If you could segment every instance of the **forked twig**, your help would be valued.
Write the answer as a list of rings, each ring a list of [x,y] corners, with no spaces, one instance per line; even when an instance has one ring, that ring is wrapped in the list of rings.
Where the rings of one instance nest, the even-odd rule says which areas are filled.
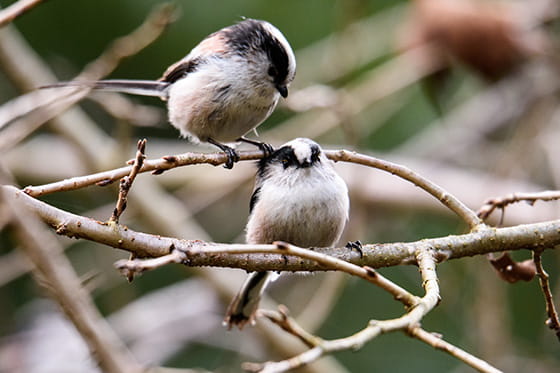
[[[503,197],[497,197],[486,200],[482,207],[478,210],[477,215],[484,220],[488,218],[496,208],[502,209],[511,204],[524,201],[532,205],[537,201],[551,201],[560,199],[560,191],[542,191],[544,192],[524,193],[513,193]]]
[[[556,309],[554,303],[551,291],[549,281],[549,277],[547,273],[544,269],[542,263],[542,250],[533,250],[533,259],[536,267],[537,275],[539,278],[539,283],[543,293],[545,301],[548,318],[546,321],[546,325],[552,330],[553,330],[560,341],[560,323]]]
[[[318,345],[300,354],[288,359],[276,362],[254,363],[246,363],[243,367],[250,372],[268,373],[283,372],[309,364],[327,354],[345,350],[358,349],[381,334],[398,330],[405,330],[419,323],[421,319],[439,303],[439,287],[435,270],[435,259],[432,251],[428,246],[418,250],[416,257],[420,270],[425,292],[424,297],[420,298],[417,304],[401,317],[394,319],[380,321],[372,319],[365,328],[351,336],[344,338],[332,340],[317,340]]]
[[[142,167],[145,157],[145,151],[147,140],[143,139],[138,141],[137,146],[137,151],[136,156],[133,162],[131,170],[129,174],[121,179],[119,187],[119,193],[117,202],[109,221],[114,223],[118,223],[120,217],[126,208],[127,204],[127,198],[128,194],[137,175],[139,171]]]

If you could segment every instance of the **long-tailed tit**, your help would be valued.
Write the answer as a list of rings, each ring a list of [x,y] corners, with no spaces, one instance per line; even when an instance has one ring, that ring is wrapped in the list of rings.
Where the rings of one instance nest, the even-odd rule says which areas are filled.
[[[307,138],[298,138],[285,144],[269,156],[259,161],[255,187],[250,203],[250,215],[246,229],[246,242],[250,244],[269,244],[275,241],[284,241],[302,247],[332,247],[338,242],[348,218],[349,200],[346,184],[333,168],[332,161],[328,160],[318,144]],[[236,324],[240,329],[248,322],[253,322],[260,298],[266,285],[273,277],[273,272],[254,272],[249,275],[245,283],[228,308],[224,322],[230,328]]]
[[[227,168],[231,168],[238,157],[235,150],[223,143],[238,141],[243,141],[257,146],[267,154],[272,151],[270,145],[242,137],[255,128],[268,118],[276,106],[280,96],[287,97],[289,85],[295,75],[296,63],[294,54],[287,40],[279,30],[268,22],[251,19],[246,19],[236,24],[222,29],[208,36],[193,49],[186,57],[169,67],[162,77],[157,81],[143,80],[126,80],[80,81],[64,82],[44,87],[83,86],[95,89],[158,97],[167,101],[169,122],[180,131],[182,135],[196,142],[209,142],[228,154]]]

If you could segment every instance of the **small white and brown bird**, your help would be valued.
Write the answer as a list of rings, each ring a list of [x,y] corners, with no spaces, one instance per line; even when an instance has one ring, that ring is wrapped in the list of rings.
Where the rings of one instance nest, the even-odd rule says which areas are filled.
[[[241,141],[256,145],[267,154],[272,151],[270,145],[245,138],[244,135],[253,130],[271,115],[276,106],[280,96],[287,97],[289,85],[295,76],[296,63],[294,54],[289,43],[280,31],[270,23],[260,20],[246,19],[238,23],[220,30],[208,36],[195,47],[186,57],[169,67],[161,79],[156,81],[146,80],[116,80],[63,82],[43,87],[48,88],[71,86],[82,86],[94,89],[158,97],[167,101],[169,122],[184,136],[195,142],[209,142],[228,154],[227,168],[231,168],[238,157],[234,149],[224,143]]]
[[[334,170],[333,163],[325,155],[317,143],[307,138],[297,138],[285,144],[270,155],[259,161],[255,187],[250,203],[250,214],[246,230],[246,242],[250,244],[269,244],[275,241],[284,241],[304,248],[315,247],[332,247],[338,242],[348,218],[349,204],[348,190],[344,181]],[[275,275],[271,272],[253,272],[248,278],[240,291],[229,305],[224,322],[230,328],[235,325],[241,329],[247,322],[253,322],[260,298],[266,285]]]

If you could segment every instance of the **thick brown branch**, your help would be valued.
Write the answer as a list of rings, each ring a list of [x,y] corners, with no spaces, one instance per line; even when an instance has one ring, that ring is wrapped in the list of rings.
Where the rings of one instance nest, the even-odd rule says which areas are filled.
[[[169,254],[172,248],[188,253],[188,264],[192,266],[209,266],[241,268],[251,271],[280,270],[295,271],[309,271],[324,270],[323,266],[308,260],[289,258],[285,261],[281,254],[260,254],[260,252],[278,248],[274,245],[229,245],[208,243],[197,240],[181,240],[174,238],[137,232],[120,225],[110,225],[85,217],[69,213],[32,198],[17,188],[10,186],[4,186],[0,188],[13,198],[18,198],[45,222],[55,228],[58,234],[86,239],[134,253],[138,257],[157,257]],[[426,245],[432,248],[438,261],[511,250],[542,248],[550,248],[560,244],[560,219],[541,223],[529,224],[503,228],[487,228],[463,235],[454,235],[406,243],[372,244],[363,246],[363,257],[345,248],[323,249],[315,249],[316,252],[324,253],[354,264],[376,268],[416,263],[415,252]],[[249,248],[255,248],[256,254],[246,254]],[[244,254],[234,252],[238,250]]]

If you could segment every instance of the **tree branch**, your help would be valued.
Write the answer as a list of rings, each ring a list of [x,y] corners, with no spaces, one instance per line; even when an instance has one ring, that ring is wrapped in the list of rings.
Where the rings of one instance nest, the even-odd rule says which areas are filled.
[[[473,229],[483,226],[482,220],[475,213],[449,192],[415,172],[404,166],[387,161],[345,150],[325,151],[328,157],[334,161],[340,161],[358,164],[382,170],[404,179],[419,187],[434,197],[456,214]],[[121,167],[121,168],[80,177],[76,177],[40,186],[27,186],[24,191],[31,196],[36,197],[55,192],[73,190],[95,184],[103,186],[111,183],[125,176],[131,172],[132,166]],[[227,161],[227,156],[223,153],[185,153],[178,155],[168,156],[158,159],[145,161],[138,173],[151,171],[157,175],[169,169],[182,166],[205,163],[219,165]],[[241,160],[253,160],[262,158],[262,152],[252,151],[248,152],[237,152]]]
[[[120,217],[126,208],[127,202],[127,197],[131,187],[139,171],[142,167],[143,162],[145,158],[146,139],[138,141],[137,145],[137,149],[136,157],[133,162],[131,171],[128,175],[122,178],[120,183],[118,199],[114,210],[109,220],[111,222],[118,223]]]
[[[334,152],[327,152],[329,158],[335,161],[342,161],[355,163],[379,169],[398,176],[410,182],[419,187],[437,199],[467,223],[472,230],[483,225],[483,223],[478,217],[475,212],[470,209],[454,196],[439,186],[410,169],[404,166],[387,161],[345,150],[341,150]]]
[[[442,339],[441,336],[428,332],[420,327],[416,326],[407,330],[407,334],[419,340],[424,342],[437,349],[443,351],[467,364],[480,372],[493,373],[501,373],[502,371],[495,368],[485,361],[474,356]]]
[[[543,293],[545,300],[546,310],[548,317],[546,324],[550,329],[554,331],[560,342],[560,322],[558,318],[558,314],[555,307],[550,287],[549,281],[549,277],[547,273],[544,269],[542,263],[542,250],[533,250],[533,258],[536,268],[537,275],[539,278],[539,283]]]
[[[519,202],[524,201],[532,205],[537,201],[551,201],[560,199],[560,191],[542,191],[544,192],[526,193],[513,193],[503,197],[497,197],[486,200],[482,207],[478,210],[477,215],[484,220],[490,216],[494,210],[498,208],[503,210],[508,205]]]
[[[18,17],[30,10],[44,0],[20,0],[0,11],[0,28],[10,23]]]
[[[119,225],[110,225],[89,218],[69,213],[32,198],[20,190],[12,186],[1,186],[0,188],[13,198],[19,199],[45,222],[56,229],[58,234],[90,240],[134,253],[138,257],[160,257],[168,254],[174,249],[182,251],[188,255],[188,266],[210,266],[240,268],[250,271],[280,270],[293,271],[309,271],[324,270],[324,266],[306,260],[284,259],[282,250],[274,245],[217,244],[194,240],[185,240],[133,231],[127,227]],[[313,250],[357,265],[377,268],[416,263],[415,252],[426,244],[432,247],[439,263],[446,260],[509,250],[519,250],[531,248],[550,248],[560,244],[560,220],[501,228],[485,228],[466,234],[435,238],[414,242],[363,245],[363,257],[345,248],[318,248]],[[278,253],[273,256],[270,252]]]
[[[55,92],[33,91],[25,95],[20,96],[0,107],[0,129],[12,122],[11,128],[4,130],[0,143],[0,147],[4,152],[8,148],[12,147],[38,128],[44,123],[58,115],[83,98],[89,93],[90,88],[73,87],[59,89]],[[176,7],[168,3],[156,7],[139,27],[127,35],[114,40],[106,50],[95,60],[88,64],[76,78],[78,80],[97,80],[113,71],[123,59],[134,55],[157,39],[165,29],[175,18]],[[22,80],[24,85],[29,85],[29,77],[21,78],[20,75],[30,75],[28,70],[22,70],[21,61],[26,59],[24,47],[17,45],[17,37],[5,32],[0,41],[0,57],[8,70],[9,75],[13,78]],[[16,121],[16,119],[25,115],[25,117]],[[27,87],[32,90],[37,87]],[[14,58],[15,53],[19,59]]]
[[[367,327],[351,336],[344,338],[332,340],[316,340],[317,346],[289,359],[277,362],[266,362],[261,364],[249,363],[244,364],[244,369],[254,372],[267,373],[283,372],[312,363],[324,355],[344,350],[358,349],[371,340],[382,334],[398,330],[405,330],[419,323],[421,319],[439,303],[439,289],[435,267],[435,260],[432,249],[427,246],[421,246],[415,254],[422,278],[425,294],[411,310],[399,318],[381,321],[371,320]]]

